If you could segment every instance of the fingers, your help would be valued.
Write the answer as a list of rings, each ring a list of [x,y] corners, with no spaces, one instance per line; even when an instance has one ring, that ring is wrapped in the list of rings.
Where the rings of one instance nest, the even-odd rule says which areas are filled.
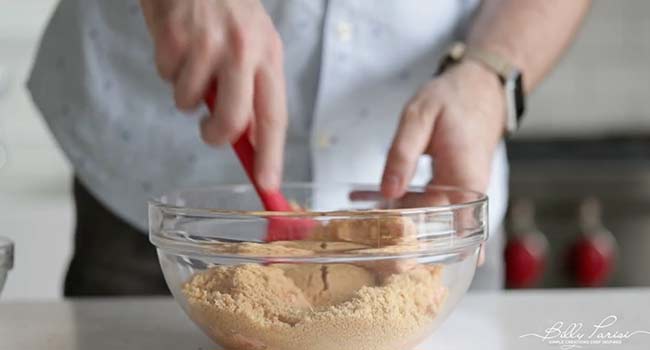
[[[420,156],[424,153],[430,140],[437,115],[441,112],[439,104],[428,99],[416,96],[404,109],[398,129],[389,152],[382,180],[381,192],[388,198],[397,198],[403,194],[414,173]]]
[[[234,65],[227,66],[218,73],[218,84],[219,88],[215,105],[214,112],[210,117],[204,120],[201,126],[201,134],[204,141],[209,144],[214,145],[222,145],[236,140],[241,134],[247,126],[253,111],[252,105],[253,95],[253,73],[249,67],[238,67]]]
[[[167,20],[161,24],[156,30],[155,41],[155,49],[156,65],[161,78],[167,81],[175,81],[181,67],[186,58],[187,52],[190,45],[190,36],[188,32],[172,20]]]
[[[284,144],[287,124],[286,97],[284,78],[281,69],[279,73],[274,73],[271,68],[262,68],[255,77],[255,99],[254,103],[255,119],[255,137],[256,151],[255,176],[260,186],[265,189],[276,189],[279,185],[282,169]]]
[[[156,9],[153,5],[152,0],[139,0],[145,22],[150,33],[150,34],[154,34],[155,23],[154,19]]]
[[[174,97],[177,106],[182,109],[188,109],[197,107],[202,101],[203,95],[210,82],[214,77],[213,71],[217,65],[221,55],[219,51],[220,41],[219,35],[216,34],[212,35],[203,34],[190,51],[178,75],[174,84]]]
[[[415,208],[441,206],[452,204],[463,203],[465,202],[452,201],[450,193],[443,190],[438,190],[428,186],[424,192],[407,192],[395,200],[387,201],[389,202],[384,201],[385,198],[381,192],[375,191],[351,191],[348,196],[349,200],[353,202],[366,201],[377,202],[381,209],[410,208]]]
[[[201,122],[201,135],[206,144],[219,145],[236,141],[247,127],[251,126],[249,136],[257,151],[254,172],[258,182],[262,188],[273,188],[279,185],[281,174],[284,142],[287,120],[285,88],[283,73],[282,42],[262,4],[256,1],[161,1],[141,0],[148,27],[154,36],[156,51],[156,64],[162,78],[173,83],[175,104],[182,109],[189,109],[199,106],[207,89],[215,78],[218,91],[211,115]]]

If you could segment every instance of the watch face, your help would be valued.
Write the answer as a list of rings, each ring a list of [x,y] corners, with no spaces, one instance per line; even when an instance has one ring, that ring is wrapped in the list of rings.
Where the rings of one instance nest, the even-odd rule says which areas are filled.
[[[516,72],[514,77],[514,94],[515,110],[518,122],[523,115],[525,111],[525,95],[523,85],[523,80],[521,72]]]

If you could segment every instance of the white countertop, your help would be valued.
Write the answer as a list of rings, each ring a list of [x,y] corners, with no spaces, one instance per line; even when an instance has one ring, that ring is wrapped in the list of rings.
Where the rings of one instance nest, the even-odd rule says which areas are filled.
[[[565,333],[565,341],[577,340],[579,333],[583,333],[583,346],[579,349],[650,350],[650,289],[614,289],[610,290],[483,293],[468,294],[455,311],[432,338],[416,350],[443,349],[465,350],[479,348],[483,350],[502,349],[561,349],[561,345],[548,343],[561,339],[557,337],[544,341],[535,336],[520,337],[534,332],[541,335],[556,322],[564,322],[563,331],[571,323],[583,323],[583,329],[572,334]],[[110,350],[116,349],[125,350],[212,350],[216,348],[184,315],[179,307],[170,299],[89,299],[68,302],[34,303],[0,303],[0,349],[5,350]],[[619,344],[602,344],[606,332],[621,333],[647,330],[647,333],[638,332]],[[611,325],[592,335],[595,326],[604,320]]]

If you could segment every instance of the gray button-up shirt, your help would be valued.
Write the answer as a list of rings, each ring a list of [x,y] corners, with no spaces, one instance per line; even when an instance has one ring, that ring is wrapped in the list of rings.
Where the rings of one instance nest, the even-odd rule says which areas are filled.
[[[170,87],[159,78],[155,69],[152,47],[137,0],[62,0],[46,29],[29,83],[33,98],[74,168],[75,173],[92,193],[119,216],[144,230],[147,222],[146,201],[149,196],[174,188],[225,183],[246,183],[247,179],[230,148],[213,149],[203,144],[198,136],[197,118],[204,110],[185,116],[175,108]],[[403,106],[421,84],[430,79],[445,48],[461,35],[478,2],[474,0],[270,0],[263,1],[285,43],[285,61],[290,120],[286,149],[285,181],[345,181],[378,183],[389,147]],[[505,210],[507,172],[504,147],[500,146],[496,155],[490,188],[490,218],[494,228],[502,220]],[[425,183],[431,175],[430,159],[423,157],[414,180],[415,185]]]

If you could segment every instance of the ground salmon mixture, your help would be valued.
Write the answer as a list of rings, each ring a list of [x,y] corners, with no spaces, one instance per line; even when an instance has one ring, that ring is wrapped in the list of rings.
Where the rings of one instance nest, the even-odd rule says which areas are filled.
[[[183,287],[190,315],[217,343],[230,350],[406,350],[416,345],[426,333],[440,312],[447,298],[448,290],[442,283],[443,266],[418,264],[411,260],[384,260],[351,264],[246,264],[231,266],[218,266],[194,275]],[[326,227],[316,230],[311,240],[286,242],[225,244],[215,247],[215,251],[244,255],[272,256],[307,256],[325,252],[345,251],[346,254],[380,252],[398,252],[415,241],[415,227],[412,222],[399,218],[388,218],[370,223],[362,221],[333,221]]]
[[[413,265],[406,271],[385,275],[360,266],[348,264],[278,264],[272,265],[245,264],[233,266],[218,266],[193,276],[182,288],[187,299],[190,316],[219,344],[230,350],[405,350],[417,345],[439,313],[447,297],[448,289],[441,284],[442,267],[434,265]]]

